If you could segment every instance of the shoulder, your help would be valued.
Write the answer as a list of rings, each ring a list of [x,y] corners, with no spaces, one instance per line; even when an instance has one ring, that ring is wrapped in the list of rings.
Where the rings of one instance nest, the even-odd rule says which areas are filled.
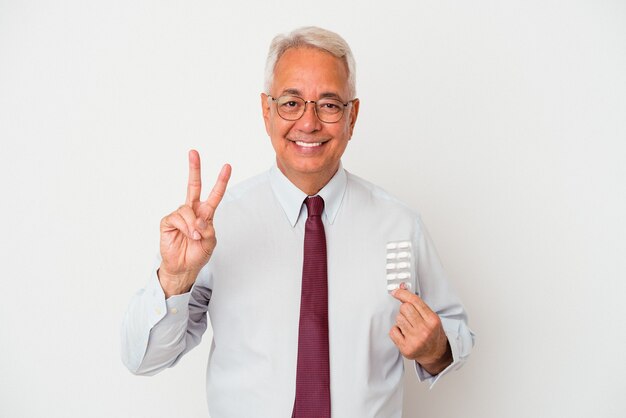
[[[357,226],[357,229],[367,229],[371,237],[377,236],[386,242],[412,239],[416,244],[425,231],[420,215],[417,210],[379,186],[354,174],[348,173],[347,180],[347,186],[342,207],[341,214],[337,219],[344,224]]]
[[[251,199],[255,199],[260,195],[265,195],[270,188],[269,181],[269,172],[266,171],[247,179],[227,188],[226,192],[220,205],[228,206],[244,202]]]
[[[244,219],[256,219],[259,213],[266,213],[274,208],[275,204],[272,190],[270,185],[268,172],[264,172],[228,187],[216,213],[215,218],[217,222],[238,222]]]
[[[382,209],[389,213],[390,211],[397,215],[402,215],[411,218],[419,218],[419,213],[413,208],[401,200],[391,194],[381,187],[363,178],[346,171],[347,175],[347,193],[350,199],[361,205],[366,205],[365,207],[374,207]]]

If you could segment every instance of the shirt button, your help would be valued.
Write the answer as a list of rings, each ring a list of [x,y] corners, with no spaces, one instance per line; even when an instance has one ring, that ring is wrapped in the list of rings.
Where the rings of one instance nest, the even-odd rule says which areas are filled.
[[[171,308],[170,311],[171,314],[176,314],[178,312],[177,308]]]

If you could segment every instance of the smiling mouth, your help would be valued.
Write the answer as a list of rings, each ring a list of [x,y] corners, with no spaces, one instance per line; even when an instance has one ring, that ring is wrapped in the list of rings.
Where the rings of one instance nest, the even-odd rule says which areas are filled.
[[[322,142],[310,142],[294,141],[296,145],[301,146],[307,148],[312,148],[321,146],[324,143]]]
[[[323,145],[329,141],[309,142],[291,139],[289,139],[290,141],[298,146],[305,148],[314,148],[319,147]]]

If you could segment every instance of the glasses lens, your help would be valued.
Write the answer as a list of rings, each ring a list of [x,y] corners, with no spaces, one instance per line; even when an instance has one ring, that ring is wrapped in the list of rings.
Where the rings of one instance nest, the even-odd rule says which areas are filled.
[[[332,99],[323,99],[316,102],[316,111],[318,116],[320,120],[324,122],[331,123],[336,122],[341,119],[344,110],[344,106],[342,102],[338,100]]]
[[[300,118],[304,112],[305,108],[305,104],[304,100],[298,97],[294,96],[282,96],[277,99],[277,109],[280,116],[287,120],[296,120]]]
[[[303,115],[305,111],[307,103],[301,98],[297,96],[292,96],[286,95],[276,99],[278,113],[284,120],[294,121],[300,119]],[[315,113],[321,122],[332,123],[338,122],[342,118],[344,111],[344,105],[340,100],[326,98],[315,102],[308,102],[315,104]]]

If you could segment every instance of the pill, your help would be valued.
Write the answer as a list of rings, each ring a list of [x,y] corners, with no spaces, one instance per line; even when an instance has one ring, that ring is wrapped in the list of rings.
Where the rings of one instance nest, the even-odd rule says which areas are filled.
[[[390,291],[391,291],[395,290],[399,288],[399,284],[388,284],[387,286],[387,290]]]

